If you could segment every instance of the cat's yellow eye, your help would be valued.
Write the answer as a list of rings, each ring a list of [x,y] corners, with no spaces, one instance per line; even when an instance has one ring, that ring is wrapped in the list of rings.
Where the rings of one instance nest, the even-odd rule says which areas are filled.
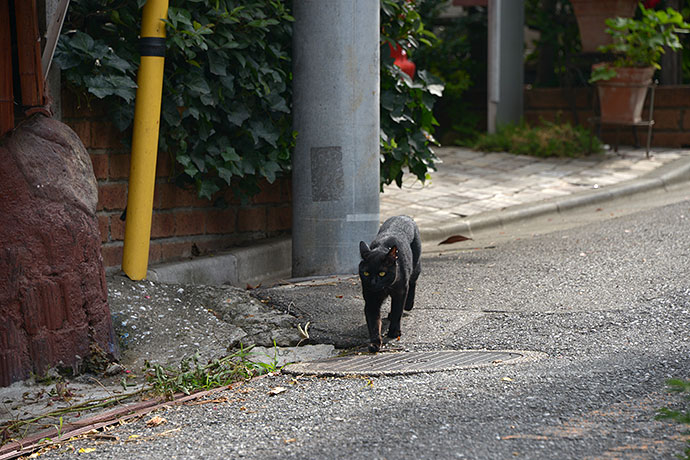
[[[366,278],[367,277],[371,274],[369,272],[365,271],[364,270],[363,274]]]
[[[380,273],[379,271],[379,276],[382,277],[384,277],[386,274],[386,272],[382,271]]]

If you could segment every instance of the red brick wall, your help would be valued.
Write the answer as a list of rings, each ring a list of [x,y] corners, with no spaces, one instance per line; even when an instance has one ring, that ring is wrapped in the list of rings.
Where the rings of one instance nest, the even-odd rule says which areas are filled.
[[[149,258],[150,264],[210,253],[246,243],[287,233],[291,228],[291,187],[289,179],[280,179],[272,184],[265,182],[261,184],[262,191],[247,204],[242,205],[234,198],[231,189],[225,192],[224,197],[229,206],[223,209],[215,208],[212,201],[198,198],[195,190],[182,189],[169,181],[173,163],[169,155],[163,152],[158,154]],[[125,223],[119,219],[126,205],[130,155],[129,149],[120,142],[124,139],[131,139],[131,132],[120,133],[107,118],[107,109],[97,100],[89,107],[84,104],[79,105],[74,97],[65,91],[62,98],[63,110],[63,122],[71,126],[80,137],[89,152],[98,184],[99,198],[97,213],[101,235],[103,259],[106,267],[116,267],[121,265]]]
[[[576,88],[567,90],[558,88],[526,88],[524,94],[525,119],[529,122],[538,122],[540,118],[551,121],[556,120],[559,116],[561,121],[575,122],[575,112],[581,125],[588,126],[587,119],[593,116],[594,90],[590,88]],[[690,85],[680,85],[678,86],[658,86],[655,91],[654,116],[655,124],[653,130],[652,147],[686,147],[690,145]],[[620,127],[621,144],[632,144],[633,140],[632,130],[628,127]],[[615,138],[614,128],[607,126],[603,133],[604,142],[612,143]],[[644,128],[638,128],[639,141],[644,143],[646,139],[646,133]],[[647,119],[648,100],[642,117]]]

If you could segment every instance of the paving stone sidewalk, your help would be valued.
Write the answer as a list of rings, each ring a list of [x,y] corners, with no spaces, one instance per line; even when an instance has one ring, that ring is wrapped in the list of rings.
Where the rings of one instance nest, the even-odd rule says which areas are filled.
[[[394,185],[385,187],[380,199],[381,219],[400,214],[411,215],[421,228],[439,227],[454,221],[486,212],[573,194],[585,190],[593,190],[639,178],[661,166],[685,158],[690,158],[690,150],[676,149],[654,149],[650,159],[646,158],[644,149],[619,149],[618,154],[612,151],[583,158],[540,158],[502,153],[485,153],[457,147],[444,147],[436,150],[436,154],[443,161],[438,166],[438,171],[431,173],[431,180],[423,184],[408,174],[401,189]]]

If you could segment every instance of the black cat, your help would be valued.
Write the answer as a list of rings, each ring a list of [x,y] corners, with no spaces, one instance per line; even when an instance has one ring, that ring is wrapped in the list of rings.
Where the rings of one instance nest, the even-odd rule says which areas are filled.
[[[365,314],[370,338],[369,351],[378,352],[381,346],[381,317],[380,310],[383,302],[390,294],[391,300],[391,310],[388,318],[390,322],[388,338],[398,338],[401,332],[400,325],[403,309],[410,311],[413,307],[415,294],[416,282],[421,271],[421,242],[419,230],[413,219],[406,216],[394,216],[385,221],[380,228],[376,237],[369,247],[364,241],[360,241],[360,252],[362,259],[359,265],[359,273],[362,283],[363,296],[365,301]]]

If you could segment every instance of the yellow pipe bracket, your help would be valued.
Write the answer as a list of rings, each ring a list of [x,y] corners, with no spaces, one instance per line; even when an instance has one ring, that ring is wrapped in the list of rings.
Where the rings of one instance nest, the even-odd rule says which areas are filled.
[[[140,45],[141,61],[138,73],[130,169],[122,268],[126,275],[133,280],[140,280],[146,277],[148,264],[158,143],[164,66],[165,38],[165,24],[162,20],[167,18],[168,0],[148,0],[143,9]]]

